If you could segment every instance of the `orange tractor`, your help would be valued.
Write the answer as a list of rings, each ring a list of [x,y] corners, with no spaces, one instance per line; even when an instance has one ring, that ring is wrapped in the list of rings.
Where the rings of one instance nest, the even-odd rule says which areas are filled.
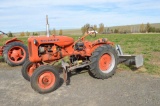
[[[66,36],[54,36],[56,35],[49,36],[49,31],[48,18],[47,20],[47,36],[43,36],[33,37],[28,38],[28,40],[29,60],[24,63],[22,67],[22,73],[23,77],[31,83],[31,87],[36,91],[40,93],[47,93],[53,91],[57,88],[58,88],[60,82],[60,78],[59,73],[57,69],[53,64],[53,62],[56,62],[61,59],[62,64],[64,81],[68,84],[69,84],[69,77],[72,71],[76,69],[83,68],[87,68],[90,74],[94,77],[100,79],[105,79],[110,77],[114,74],[117,67],[117,64],[121,62],[126,62],[126,64],[132,65],[136,65],[137,63],[135,59],[136,56],[127,56],[127,58],[123,55],[124,56],[120,56],[121,50],[119,46],[117,49],[113,48],[114,44],[108,40],[104,38],[99,39],[92,42],[85,40],[85,37],[89,36],[96,37],[96,31],[92,28],[88,28],[87,32],[80,38],[76,41],[75,42],[73,38]],[[143,60],[144,59],[140,57],[138,61],[140,61],[138,67],[142,65]],[[65,57],[68,56],[70,61],[69,62],[65,62],[64,57]]]
[[[28,50],[26,45],[24,45],[23,41],[17,39],[17,38],[13,38],[10,40],[6,41],[4,45],[2,46],[0,46],[0,56],[3,56],[5,62],[7,63],[11,66],[15,66],[22,65],[25,61],[26,59],[27,61],[28,55]],[[8,36],[7,34],[1,31],[0,32],[1,34],[2,32],[2,35],[6,35]],[[0,34],[0,36],[1,38],[2,36]]]

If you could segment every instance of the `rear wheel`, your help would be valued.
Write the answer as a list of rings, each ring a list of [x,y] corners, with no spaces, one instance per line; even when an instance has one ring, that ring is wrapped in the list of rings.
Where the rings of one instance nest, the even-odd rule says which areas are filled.
[[[112,76],[115,72],[117,66],[118,60],[117,52],[116,51],[112,46],[108,45],[103,45],[99,47],[93,52],[91,57],[90,58],[91,64],[89,65],[90,67],[90,71],[94,77],[98,78],[105,79]]]
[[[35,70],[37,68],[41,65],[43,64],[41,63],[33,63],[29,61],[31,60],[27,60],[23,65],[21,69],[22,76],[27,80],[30,81],[30,78]]]
[[[60,81],[60,79],[58,71],[55,67],[46,65],[42,66],[41,66],[35,70],[35,71],[31,77],[30,83],[31,81],[31,87],[36,91],[40,93],[48,93],[53,91],[56,90],[59,85]]]
[[[6,45],[5,45],[3,53],[3,55],[5,62],[9,64],[11,66],[16,66],[21,65],[25,62],[28,57],[28,51],[27,46],[26,46],[20,42],[12,42],[10,43]]]

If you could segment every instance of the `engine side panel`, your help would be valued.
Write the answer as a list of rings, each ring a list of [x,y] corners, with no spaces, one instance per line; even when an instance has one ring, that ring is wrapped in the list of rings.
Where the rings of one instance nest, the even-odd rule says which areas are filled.
[[[29,54],[29,58],[31,62],[35,62],[45,60],[53,60],[61,58],[59,57],[61,56],[56,57],[52,57],[52,54],[50,52],[45,55],[42,55],[40,58],[39,53],[39,47],[42,45],[56,45],[62,48],[72,45],[74,42],[73,38],[65,36],[52,36],[48,37],[44,36],[35,36],[37,37],[32,37],[28,38],[28,46]]]

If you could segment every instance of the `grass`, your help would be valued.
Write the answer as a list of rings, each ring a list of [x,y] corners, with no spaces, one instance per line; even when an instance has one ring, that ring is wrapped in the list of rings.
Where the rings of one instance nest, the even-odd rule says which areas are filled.
[[[115,43],[116,44],[120,44],[124,53],[129,54],[142,54],[144,58],[144,66],[139,69],[138,68],[138,72],[143,72],[156,75],[160,75],[160,34],[112,34],[108,35],[97,35],[97,37],[95,38],[87,37],[87,41],[88,40],[92,41],[99,38],[106,38],[111,41]],[[121,70],[131,70],[132,68],[131,69],[123,65],[119,65],[118,68]],[[0,42],[0,46],[3,45],[6,40],[11,39],[9,38],[2,38]],[[27,44],[27,38],[23,37],[25,38],[18,38],[26,43],[24,44]],[[74,35],[70,37],[73,37],[74,39],[78,39],[79,36],[74,36]]]

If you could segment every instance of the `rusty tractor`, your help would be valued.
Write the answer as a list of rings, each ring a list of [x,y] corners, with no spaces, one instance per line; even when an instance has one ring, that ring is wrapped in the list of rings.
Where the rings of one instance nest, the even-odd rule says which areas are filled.
[[[61,59],[61,63],[63,71],[63,77],[64,81],[68,86],[71,72],[77,69],[82,68],[87,68],[90,74],[91,75],[96,78],[101,79],[105,79],[110,77],[113,76],[116,70],[118,63],[122,63],[123,62],[129,65],[134,65],[137,67],[143,65],[143,60],[142,56],[123,55],[120,46],[114,47],[114,43],[105,38],[98,39],[94,41],[88,41],[84,39],[88,36],[95,37],[97,32],[92,28],[88,28],[87,32],[82,37],[75,41],[74,40],[73,38],[66,36],[54,36],[56,35],[49,36],[49,30],[48,17],[47,20],[47,36],[43,36],[33,37],[28,38],[29,60],[24,63],[21,70],[23,76],[26,80],[30,81],[31,85],[32,88],[39,93],[47,93],[51,92],[55,90],[59,87],[60,82],[60,78],[59,73],[57,69],[53,64],[57,61]],[[64,57],[65,57],[68,56],[70,61],[69,62],[65,62]]]
[[[27,60],[28,56],[28,49],[26,45],[24,45],[23,41],[17,39],[17,38],[13,38],[11,39],[6,41],[4,45],[2,46],[0,46],[0,56],[3,56],[4,60],[8,65],[12,66],[16,66],[21,65]],[[0,37],[2,37],[2,35],[6,35],[8,36],[7,34],[1,31],[0,31],[2,34]]]

